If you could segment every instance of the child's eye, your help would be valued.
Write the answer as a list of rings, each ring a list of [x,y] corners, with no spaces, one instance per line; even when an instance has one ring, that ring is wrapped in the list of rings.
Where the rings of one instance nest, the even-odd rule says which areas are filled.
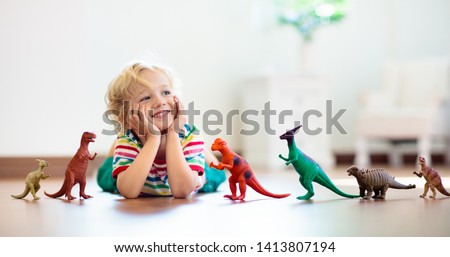
[[[168,90],[164,90],[163,93],[163,95],[170,95],[171,93],[172,92]]]
[[[150,97],[148,96],[146,96],[142,98],[139,102],[142,102],[150,99]]]

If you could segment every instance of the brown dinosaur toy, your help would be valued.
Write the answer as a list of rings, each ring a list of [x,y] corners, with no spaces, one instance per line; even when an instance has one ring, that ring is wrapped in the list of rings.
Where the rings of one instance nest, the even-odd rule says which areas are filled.
[[[80,184],[80,197],[87,199],[93,197],[85,194],[86,178],[86,172],[89,160],[94,160],[97,154],[96,152],[93,157],[91,156],[88,149],[89,142],[95,142],[96,134],[89,132],[84,132],[82,136],[80,146],[78,150],[67,166],[65,173],[65,178],[62,186],[60,190],[53,194],[48,194],[47,192],[43,192],[49,197],[56,198],[65,195],[69,201],[77,198],[71,195],[71,191],[74,185],[78,183]]]
[[[28,173],[25,180],[25,188],[22,194],[16,195],[10,195],[14,198],[17,199],[21,199],[25,197],[31,192],[32,195],[35,201],[40,199],[36,194],[40,188],[40,184],[39,183],[42,178],[44,180],[51,176],[49,175],[45,175],[43,171],[43,168],[48,167],[48,163],[44,160],[35,159],[38,163],[39,161],[39,168],[35,170]]]
[[[283,198],[288,196],[291,194],[274,194],[269,192],[260,185],[255,176],[251,168],[245,159],[234,152],[228,147],[226,142],[222,138],[217,138],[212,145],[211,150],[221,152],[222,156],[222,161],[216,165],[211,162],[208,166],[222,170],[226,168],[230,171],[231,175],[229,179],[229,184],[232,194],[233,195],[225,195],[223,196],[232,200],[244,200],[246,191],[246,185],[250,186],[254,190],[259,193],[266,196],[276,198]],[[239,183],[240,196],[236,196],[237,186],[236,188],[236,183]]]
[[[431,198],[435,198],[436,194],[436,189],[441,193],[446,196],[450,196],[450,193],[443,187],[440,175],[439,175],[438,171],[426,165],[426,162],[424,157],[418,157],[418,162],[421,167],[421,171],[422,172],[418,173],[416,171],[412,172],[420,178],[420,177],[424,176],[426,182],[424,186],[424,193],[419,197],[425,198],[427,193],[430,188],[431,190],[433,195],[428,196]]]

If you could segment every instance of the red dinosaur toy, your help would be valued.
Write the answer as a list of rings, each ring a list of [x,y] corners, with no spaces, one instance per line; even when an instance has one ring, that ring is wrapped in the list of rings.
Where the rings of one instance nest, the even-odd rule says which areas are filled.
[[[223,196],[232,200],[244,200],[245,196],[246,189],[246,185],[250,186],[254,190],[259,193],[266,196],[276,198],[283,198],[288,196],[291,194],[274,194],[269,192],[260,185],[255,176],[251,168],[245,159],[234,152],[228,147],[226,141],[220,138],[217,138],[212,145],[211,150],[221,152],[222,156],[222,161],[216,165],[211,162],[208,166],[222,170],[226,168],[230,171],[231,175],[229,179],[229,184],[232,194],[233,195],[225,195]],[[240,196],[236,196],[237,186],[236,188],[236,183],[239,183]]]
[[[88,132],[84,132],[82,136],[80,146],[78,150],[67,166],[65,173],[65,178],[62,186],[60,190],[53,194],[48,194],[47,192],[43,192],[49,197],[56,198],[65,195],[69,201],[77,198],[71,195],[71,191],[74,185],[78,183],[80,184],[80,197],[87,199],[93,197],[85,194],[86,178],[86,172],[88,164],[88,160],[94,160],[97,154],[96,152],[93,157],[91,156],[88,149],[89,142],[95,142],[96,134]]]

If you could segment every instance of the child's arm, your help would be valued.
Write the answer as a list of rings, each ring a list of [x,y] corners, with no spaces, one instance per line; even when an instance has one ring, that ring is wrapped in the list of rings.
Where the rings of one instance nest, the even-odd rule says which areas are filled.
[[[180,143],[178,134],[174,131],[170,131],[167,135],[166,148],[166,160],[167,166],[168,180],[172,193],[175,198],[185,198],[189,196],[194,190],[196,186],[197,172],[192,170],[187,163]]]
[[[160,143],[160,136],[155,135],[148,138],[146,143],[132,164],[124,171],[119,174],[117,178],[117,187],[121,195],[128,199],[133,198],[137,198],[139,195],[147,177],[149,171],[153,163],[157,153]]]
[[[137,114],[135,111],[130,120],[130,128],[135,131],[139,131],[139,124],[144,124],[144,134],[140,135],[137,133],[143,145],[143,147],[131,165],[124,171],[119,174],[117,178],[117,187],[121,195],[127,198],[137,198],[139,195],[147,177],[158,151],[161,141],[161,137],[160,133],[152,133],[155,131],[159,132],[155,126],[150,125],[146,116],[147,110],[145,106],[143,107],[136,103],[132,108],[139,111]]]
[[[166,159],[168,179],[173,196],[177,198],[186,198],[194,191],[196,186],[197,172],[192,170],[186,161],[182,147],[179,141],[178,130],[183,127],[186,121],[185,115],[182,116],[183,106],[177,97],[175,95],[174,100],[176,104],[176,111],[174,123],[169,128],[167,133],[166,150]]]

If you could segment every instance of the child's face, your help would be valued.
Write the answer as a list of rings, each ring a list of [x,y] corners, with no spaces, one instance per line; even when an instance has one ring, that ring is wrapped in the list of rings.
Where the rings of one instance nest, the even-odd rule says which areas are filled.
[[[174,122],[174,115],[176,112],[176,103],[175,105],[173,90],[167,77],[162,72],[148,70],[144,70],[139,73],[146,81],[153,86],[149,87],[142,85],[138,85],[138,90],[131,100],[133,107],[139,105],[139,109],[147,109],[149,113],[145,113],[147,119],[155,125],[161,131],[165,130]]]

